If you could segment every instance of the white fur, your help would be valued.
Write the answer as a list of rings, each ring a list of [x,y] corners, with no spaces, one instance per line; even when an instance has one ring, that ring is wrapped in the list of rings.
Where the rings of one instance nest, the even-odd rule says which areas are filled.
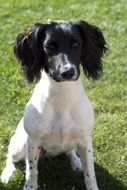
[[[50,154],[55,155],[66,152],[70,159],[71,164],[73,169],[81,171],[82,169],[81,163],[74,150],[78,151],[82,162],[85,179],[87,190],[98,190],[95,176],[93,158],[93,154],[91,136],[91,132],[94,118],[93,111],[92,107],[85,93],[80,78],[76,81],[70,82],[67,81],[58,83],[48,77],[48,75],[43,71],[41,80],[39,82],[36,86],[32,95],[32,96],[26,106],[23,119],[20,122],[16,130],[16,132],[10,141],[8,157],[7,161],[7,165],[1,176],[2,182],[8,182],[11,175],[6,172],[10,170],[12,175],[14,168],[13,170],[14,163],[26,156],[26,182],[24,186],[24,190],[37,189],[37,163],[41,146],[45,150]]]

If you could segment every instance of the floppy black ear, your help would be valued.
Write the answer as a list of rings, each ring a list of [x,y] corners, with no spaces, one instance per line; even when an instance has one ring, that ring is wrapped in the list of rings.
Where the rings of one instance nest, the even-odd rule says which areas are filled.
[[[16,39],[14,46],[14,53],[17,58],[21,61],[21,68],[26,77],[29,82],[31,82],[35,79],[40,79],[41,69],[43,69],[44,61],[44,55],[42,45],[42,38],[46,25],[41,23],[36,23],[30,28],[21,33],[19,33]]]
[[[82,39],[83,44],[82,51],[81,59],[81,63],[83,67],[83,69],[88,78],[96,79],[99,78],[100,72],[102,72],[102,58],[107,49],[106,42],[103,35],[101,31],[98,27],[91,25],[86,22],[82,21],[78,21],[76,24],[78,27],[80,31]]]

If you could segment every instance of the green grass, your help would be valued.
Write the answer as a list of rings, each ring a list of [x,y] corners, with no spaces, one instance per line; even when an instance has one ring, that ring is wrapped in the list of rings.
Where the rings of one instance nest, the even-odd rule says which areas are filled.
[[[0,174],[5,164],[8,142],[14,132],[18,122],[22,116],[24,109],[24,107],[31,94],[32,86],[28,86],[26,82],[23,78],[19,69],[19,66],[14,58],[11,45],[18,33],[34,23],[40,21],[47,21],[47,19],[82,19],[99,26],[103,31],[109,45],[110,50],[104,60],[104,73],[101,79],[95,82],[89,81],[83,76],[83,80],[86,91],[94,107],[96,120],[93,135],[95,166],[98,183],[100,190],[127,190],[127,4],[126,0],[94,0],[76,0],[65,0],[61,1],[55,0],[24,0],[20,1],[12,0],[0,1],[0,84]],[[84,190],[85,188],[82,175],[77,175],[71,171],[68,159],[64,155],[58,156],[60,157],[46,159],[39,162],[39,179],[40,189],[47,190]],[[6,187],[0,182],[0,190],[22,190],[24,179],[24,167],[22,163],[17,165],[17,172]]]

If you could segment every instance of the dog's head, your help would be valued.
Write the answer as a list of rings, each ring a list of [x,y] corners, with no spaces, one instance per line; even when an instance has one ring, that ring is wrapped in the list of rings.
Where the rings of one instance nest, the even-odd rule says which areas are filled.
[[[21,33],[17,36],[16,41],[14,47],[14,52],[16,56],[21,62],[21,67],[28,81],[31,82],[35,79],[40,79],[41,70],[45,70],[47,74],[57,82],[68,80],[77,80],[79,76],[80,72],[79,66],[81,64],[85,73],[89,78],[96,79],[98,78],[100,73],[102,70],[102,57],[106,50],[106,42],[102,33],[100,29],[83,21],[78,21],[72,22],[62,21],[57,22],[51,22],[47,24],[37,23],[30,28]]]

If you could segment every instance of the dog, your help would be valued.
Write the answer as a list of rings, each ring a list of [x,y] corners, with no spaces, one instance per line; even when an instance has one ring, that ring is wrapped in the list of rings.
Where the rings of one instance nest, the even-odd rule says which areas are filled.
[[[106,42],[102,32],[99,28],[84,21],[81,20],[77,21],[51,21],[47,23],[37,23],[32,26],[23,32],[18,34],[14,46],[14,53],[20,62],[22,70],[28,82],[32,82],[35,80],[39,80],[38,84],[35,87],[32,96],[26,105],[23,118],[20,120],[15,133],[11,139],[9,145],[6,166],[2,173],[1,178],[2,182],[7,183],[15,170],[14,163],[22,159],[26,158],[26,181],[23,190],[37,190],[38,186],[37,179],[37,165],[40,153],[42,154],[46,153],[50,155],[57,155],[61,153],[66,153],[69,158],[73,171],[84,171],[84,177],[87,190],[98,190],[94,169],[93,152],[91,136],[92,129],[94,122],[94,113],[90,102],[85,93],[80,77],[80,65],[81,65],[86,76],[90,79],[98,79],[103,69],[102,62],[102,58],[107,49]],[[77,150],[78,156],[76,153]]]

